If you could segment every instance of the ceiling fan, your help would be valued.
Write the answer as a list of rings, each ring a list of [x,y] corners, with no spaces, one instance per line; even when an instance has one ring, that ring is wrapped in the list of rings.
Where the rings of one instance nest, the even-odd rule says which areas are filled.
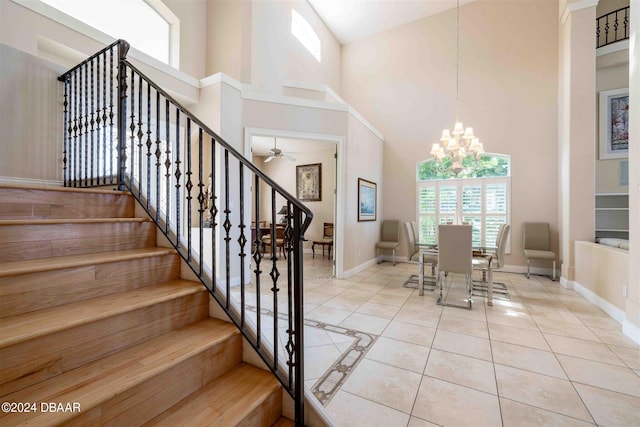
[[[274,147],[270,149],[269,150],[269,155],[265,160],[265,162],[269,162],[275,158],[286,158],[291,161],[295,161],[297,157],[293,157],[298,153],[286,153],[277,148],[277,140],[278,139],[274,138]]]

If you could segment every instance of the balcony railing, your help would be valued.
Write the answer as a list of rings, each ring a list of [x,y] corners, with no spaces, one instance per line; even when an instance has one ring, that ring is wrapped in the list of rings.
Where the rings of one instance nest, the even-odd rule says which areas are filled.
[[[621,41],[629,38],[629,25],[630,7],[628,6],[602,16],[596,19],[597,26],[596,31],[596,38],[597,48]]]

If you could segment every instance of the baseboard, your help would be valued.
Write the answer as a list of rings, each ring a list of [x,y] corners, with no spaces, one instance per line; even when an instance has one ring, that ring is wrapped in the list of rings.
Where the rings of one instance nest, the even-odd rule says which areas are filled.
[[[0,184],[10,185],[31,186],[50,186],[63,187],[64,185],[63,181],[35,179],[15,177],[0,176]]]
[[[346,279],[355,275],[359,273],[376,264],[376,259],[374,258],[353,268],[349,270],[343,271],[342,276],[343,277],[337,277],[341,279]]]
[[[625,322],[625,312],[622,310],[596,294],[592,291],[579,283],[573,280],[573,289],[582,296],[589,301],[604,311],[616,321],[622,324]]]
[[[622,324],[622,330],[623,334],[632,340],[637,344],[640,344],[640,328],[627,320],[623,320],[625,321]]]
[[[640,328],[626,320],[626,315],[623,310],[615,306],[578,282],[574,281],[567,281],[563,278],[574,290],[586,299],[601,309],[615,320],[622,325],[622,330],[623,334],[638,344],[640,344]]]

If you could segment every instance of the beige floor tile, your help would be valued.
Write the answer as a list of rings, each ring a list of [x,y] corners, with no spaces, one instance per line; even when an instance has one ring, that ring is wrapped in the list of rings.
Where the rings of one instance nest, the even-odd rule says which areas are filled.
[[[556,321],[578,325],[583,325],[582,321],[574,314],[570,310],[565,308],[561,309],[536,306],[529,306],[528,308],[535,320],[543,319],[547,321]]]
[[[598,425],[622,427],[637,427],[640,423],[640,399],[635,397],[581,384],[574,384],[577,391],[589,409]]]
[[[474,358],[437,350],[432,348],[424,373],[425,375],[492,394],[497,395],[496,383],[493,363]]]
[[[629,367],[635,370],[640,370],[640,350],[626,347],[622,347],[613,345],[609,345],[609,348]]]
[[[369,302],[382,304],[395,306],[400,307],[406,302],[410,295],[403,296],[383,294],[383,290],[382,290],[371,297],[368,301]]]
[[[408,427],[437,427],[437,425],[421,419],[416,417],[412,416],[407,426]]]
[[[497,364],[495,366],[498,389],[500,396],[526,404],[590,422],[594,422],[587,409],[569,381],[559,379]]]
[[[321,329],[309,326],[304,326],[304,346],[305,348],[317,346],[324,345],[334,344],[329,332]]]
[[[476,358],[488,361],[492,361],[491,349],[489,340],[481,338],[440,330],[437,330],[435,338],[431,348],[433,348],[449,352]]]
[[[501,421],[498,397],[462,386],[437,379],[425,376],[420,387],[412,415],[429,422],[444,426],[478,426],[489,427],[502,425]]]
[[[358,313],[365,314],[388,319],[392,319],[397,313],[400,309],[399,307],[369,302],[367,302],[362,305],[356,310]]]
[[[620,367],[559,354],[557,357],[568,376],[571,381],[589,385],[617,392],[640,397],[640,380],[631,369],[624,367]]]
[[[416,395],[423,375],[406,370],[364,358],[342,386],[342,390],[400,411],[410,415]]]
[[[537,349],[551,351],[541,332],[537,331],[533,331],[515,328],[498,324],[489,323],[489,333],[492,341],[498,341],[535,348]]]
[[[563,415],[513,401],[501,397],[500,401],[503,423],[504,427],[540,427],[544,426],[565,427],[587,427],[594,426],[594,424]]]
[[[339,323],[339,326],[365,332],[371,333],[379,336],[384,330],[390,321],[389,319],[357,313],[352,313],[345,319]]]
[[[394,320],[395,321],[390,322],[382,334],[382,336],[423,346],[430,347],[435,336],[436,329]]]
[[[325,409],[336,427],[372,426],[386,427],[407,425],[409,421],[409,415],[405,413],[363,398],[353,394],[339,390]]]
[[[487,324],[486,322],[447,315],[443,313],[439,321],[438,329],[469,335],[481,338],[489,339]]]
[[[553,351],[557,353],[563,354],[620,366],[625,366],[623,362],[604,344],[567,337],[544,333],[544,335]]]
[[[505,365],[545,375],[551,376],[562,379],[568,379],[564,372],[556,357],[552,352],[535,349],[496,341],[491,343],[494,363]]]
[[[309,292],[304,292],[304,303],[311,303],[320,305],[333,298],[334,296],[330,294],[317,291],[313,290],[315,291]]]
[[[416,325],[429,327],[432,328],[437,328],[440,317],[440,313],[436,312],[419,310],[411,308],[402,307],[393,319],[396,320]]]
[[[430,349],[429,347],[419,345],[384,337],[379,337],[365,356],[368,359],[373,360],[415,372],[422,373],[425,367]]]
[[[335,344],[331,344],[329,345],[317,346],[305,349],[304,355],[305,357],[305,380],[317,379],[321,377],[335,362],[340,357],[342,353]]]
[[[600,313],[595,315],[576,313],[576,314],[584,324],[590,327],[597,327],[603,329],[620,330],[620,323],[604,313]]]
[[[537,331],[538,329],[537,325],[533,319],[529,314],[513,310],[511,311],[502,312],[494,311],[487,311],[487,320],[489,324],[494,323],[521,329],[525,329]]]
[[[472,320],[481,321],[486,323],[486,316],[485,311],[483,305],[474,305],[472,310],[463,310],[452,307],[443,307],[443,315],[450,316],[458,317]]]
[[[343,293],[321,304],[325,307],[330,307],[342,310],[346,310],[352,312],[358,309],[365,301],[361,299],[345,297]]]
[[[383,295],[396,297],[401,298],[408,298],[412,296],[414,289],[410,288],[405,288],[400,284],[391,284],[384,287],[379,290],[378,294]]]
[[[551,319],[534,315],[533,316],[539,328],[543,333],[547,333],[596,342],[601,342],[599,338],[586,326],[572,323],[564,322],[560,320]]]
[[[306,315],[306,318],[322,322],[333,325],[337,325],[349,316],[351,315],[352,311],[343,310],[327,307],[321,305]]]

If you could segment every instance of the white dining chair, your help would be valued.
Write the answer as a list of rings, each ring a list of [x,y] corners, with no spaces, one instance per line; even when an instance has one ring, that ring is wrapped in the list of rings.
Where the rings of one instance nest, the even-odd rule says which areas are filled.
[[[472,225],[448,225],[442,224],[438,226],[438,253],[437,280],[439,292],[437,303],[441,305],[468,309],[472,309],[472,281],[471,277],[473,269],[472,258]],[[466,290],[468,295],[466,300],[468,304],[464,305],[447,303],[444,299],[443,292],[445,277],[445,273],[464,274],[465,276]]]

